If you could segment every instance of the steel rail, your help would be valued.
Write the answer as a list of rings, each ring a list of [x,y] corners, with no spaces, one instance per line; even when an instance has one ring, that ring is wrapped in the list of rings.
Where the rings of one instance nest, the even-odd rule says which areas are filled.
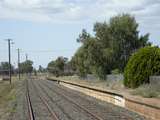
[[[124,114],[126,113],[121,113],[122,115],[126,117],[127,120],[134,120],[134,119],[130,117],[131,116]],[[56,85],[55,85],[58,89],[62,89],[61,90],[66,92],[63,88],[59,87]],[[70,93],[72,92],[66,91],[69,93]],[[51,88],[50,88],[50,89],[54,90]],[[43,82],[43,84],[44,84],[44,83]],[[48,85],[47,84],[47,86],[48,86]],[[73,94],[74,93],[72,93],[72,94]],[[69,97],[69,99],[70,99],[70,98]],[[74,101],[73,100],[73,102],[74,102]],[[76,102],[76,104],[77,104],[77,103]],[[79,105],[79,104],[78,103],[78,105]]]
[[[26,80],[26,94],[27,104],[28,108],[29,120],[35,120],[35,118],[32,106],[30,97],[29,92],[28,84],[28,80]]]
[[[47,85],[43,83],[44,85],[48,87],[51,91],[61,96],[67,100],[71,103],[75,105],[81,109],[89,114],[93,117],[97,119],[98,120],[103,120],[103,118],[102,118],[91,112],[91,111],[84,107],[75,102],[67,96],[66,95],[61,93],[54,90],[50,87]],[[42,87],[40,84],[39,85]]]
[[[45,95],[46,93],[46,95],[51,101],[53,103],[66,115],[69,119],[70,120],[74,120],[72,117],[67,114],[63,108],[62,106],[61,108],[60,104],[59,106],[55,100],[53,100],[53,99],[43,87],[38,84],[41,89],[44,93]]]
[[[32,84],[34,87],[37,95],[45,106],[51,115],[53,119],[54,120],[59,120],[59,119],[55,112],[54,112],[46,101],[47,101],[46,98],[42,97],[38,91],[38,88],[37,87],[32,80],[29,80],[33,83]]]

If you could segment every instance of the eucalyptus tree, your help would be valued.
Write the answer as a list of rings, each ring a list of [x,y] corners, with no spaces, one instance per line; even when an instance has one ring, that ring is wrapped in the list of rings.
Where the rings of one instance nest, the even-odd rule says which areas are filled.
[[[149,35],[148,33],[144,35],[140,35],[138,28],[138,24],[135,19],[134,16],[132,16],[128,14],[122,14],[111,18],[109,22],[98,22],[94,24],[94,29],[93,27],[94,35],[89,34],[84,28],[82,32],[77,39],[77,42],[81,43],[81,46],[77,51],[71,61],[72,61],[74,69],[77,70],[80,76],[85,76],[89,73],[91,73],[97,75],[100,79],[105,79],[105,75],[110,73],[114,69],[119,69],[122,73],[126,65],[130,56],[138,49],[142,47],[152,45],[150,44],[152,43],[148,42]]]

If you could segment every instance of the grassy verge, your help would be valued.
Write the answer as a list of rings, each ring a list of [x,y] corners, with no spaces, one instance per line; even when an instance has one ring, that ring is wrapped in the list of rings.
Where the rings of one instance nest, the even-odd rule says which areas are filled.
[[[8,103],[6,102],[14,98],[14,94],[15,90],[14,89],[14,85],[10,85],[9,83],[5,81],[6,82],[1,82],[0,85],[0,105],[5,105],[3,104]]]
[[[16,99],[17,83],[19,82],[17,78],[15,77],[12,78],[12,83],[10,86],[9,81],[1,81],[0,84],[0,119],[7,119],[11,113],[15,112],[15,107],[17,106],[13,105],[12,106],[12,101],[13,103]]]
[[[146,98],[160,98],[160,85],[158,84],[150,85],[152,84],[145,84],[141,86],[136,89],[132,92],[130,93],[133,95],[139,95]]]

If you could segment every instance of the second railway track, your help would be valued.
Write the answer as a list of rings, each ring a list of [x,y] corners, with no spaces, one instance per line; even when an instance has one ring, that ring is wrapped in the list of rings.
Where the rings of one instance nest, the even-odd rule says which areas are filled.
[[[32,83],[32,87],[33,87],[37,96],[40,100],[46,109],[45,113],[46,112],[47,112],[49,116],[48,117],[50,116],[50,119],[53,120],[59,120],[58,116],[57,116],[53,110],[52,108],[51,110],[51,108],[47,102],[46,98],[42,96],[41,95],[38,91],[37,87],[33,84],[33,81]],[[36,120],[36,115],[35,114],[36,110],[34,108],[32,104],[32,102],[30,98],[29,91],[28,81],[27,80],[27,85],[28,97],[30,101],[29,104],[30,102],[31,110],[31,114],[29,109],[30,117],[31,119],[29,120]],[[29,81],[31,82],[32,80]]]
[[[65,94],[55,91],[52,90],[52,92],[53,92],[60,96],[64,99],[71,103],[72,104],[73,104],[79,108],[77,109],[80,109],[84,111],[88,114],[94,118],[91,119],[98,120],[103,120],[103,118],[101,118],[101,117],[96,115],[96,114],[91,112],[91,111],[84,107],[75,102],[67,96]],[[47,94],[43,87],[41,87],[43,86],[38,83],[41,89],[45,91],[46,95]],[[49,89],[51,88],[47,86]],[[43,85],[44,85],[44,84],[43,83]]]
[[[57,94],[57,95],[63,97],[61,98],[67,101],[72,105],[72,104],[75,105],[77,110],[79,110],[79,109],[84,111],[85,113],[86,114],[87,114],[92,117],[92,120],[102,120],[104,119],[100,117],[90,111],[86,108],[76,103],[72,100],[63,94],[60,93],[56,91],[51,91],[53,92]],[[43,89],[43,91],[47,96],[48,97],[53,100],[52,101],[54,104],[54,100],[50,97],[52,96],[49,96],[49,95],[46,91],[42,86],[43,85],[40,85],[37,81],[37,83],[41,89],[42,91]],[[74,120],[77,118],[71,118]],[[73,114],[72,112],[71,114]]]

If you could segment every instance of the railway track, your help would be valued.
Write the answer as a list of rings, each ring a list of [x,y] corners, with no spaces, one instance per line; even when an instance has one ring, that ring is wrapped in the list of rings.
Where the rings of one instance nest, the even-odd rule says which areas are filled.
[[[65,94],[63,94],[68,92],[69,95],[74,95],[73,91],[72,93],[68,91],[66,91],[66,90],[62,88],[57,85],[53,86],[55,87],[56,86],[57,91],[54,90],[54,89],[45,83],[43,81],[43,85],[44,85],[54,92],[62,96],[69,101],[75,104],[83,109],[87,112],[92,114],[92,115],[96,116],[97,119],[102,120],[104,119],[95,114],[90,111],[89,109],[82,106],[78,103],[77,103],[70,98],[73,98],[73,96],[68,96]],[[135,120],[127,114],[126,114],[122,112],[120,114],[122,115],[117,116],[118,119],[129,120]],[[116,118],[116,114],[115,116],[111,110],[108,110],[108,115],[110,112],[110,116],[112,113],[114,118],[114,115]],[[60,92],[56,92],[58,91],[62,91]]]
[[[79,108],[77,109],[80,109],[87,113],[88,114],[93,117],[94,120],[102,120],[104,119],[100,117],[90,111],[84,107],[78,104],[63,94],[60,93],[56,91],[53,92],[60,96],[64,98],[62,99],[64,99],[71,103],[72,104],[73,104]],[[44,93],[51,99],[52,99],[53,103],[55,101],[49,96],[47,92],[42,86],[43,85],[40,85],[37,81],[37,83],[41,89],[41,91],[42,89]],[[48,87],[48,86],[47,85],[47,87]],[[53,90],[52,89],[52,91],[53,91]],[[74,119],[75,119],[75,118],[74,117]]]
[[[42,97],[38,91],[37,87],[33,84],[32,83],[34,90],[35,88],[35,92],[37,96],[38,97],[39,97],[41,101],[47,110],[50,115],[52,119],[53,120],[59,120],[58,116],[57,116],[53,110],[51,108],[47,102],[46,98],[43,97],[43,95]],[[30,119],[28,120],[36,120],[36,116],[34,114],[34,107],[33,109],[32,105],[29,93],[28,80],[27,81],[27,98],[29,98],[28,109],[29,107],[28,111],[29,113],[29,117]],[[30,81],[32,81],[31,79]]]
[[[43,87],[39,86],[40,88],[46,96],[48,99],[49,97],[49,99],[52,103],[56,105],[56,107],[58,107],[63,113],[63,115],[64,113],[66,117],[70,120],[74,120],[71,116],[70,117],[66,111],[65,111],[63,107],[58,104],[57,103],[48,93]],[[34,85],[34,82],[33,83]]]
[[[73,104],[79,108],[77,109],[82,109],[84,111],[88,114],[92,116],[95,120],[102,120],[104,119],[98,116],[94,113],[91,112],[91,111],[84,107],[75,102],[67,96],[66,95],[56,91],[52,90],[51,89],[51,88],[45,85],[47,87],[53,92],[62,97],[64,97],[62,98],[68,101],[72,104]],[[47,93],[42,86],[43,85],[41,85],[37,82],[39,86],[45,93],[46,95]],[[49,96],[49,95],[48,94],[48,96]]]
[[[121,110],[113,107],[113,109],[108,105],[107,107],[101,106],[100,106],[95,102],[89,99],[86,99],[85,96],[81,95],[82,94],[77,94],[77,92],[66,89],[56,83],[50,82],[51,81],[38,80],[34,80],[30,79],[28,80],[27,81],[27,90],[26,95],[28,107],[28,110],[29,120],[41,119],[42,120],[45,118],[47,120],[73,120],[77,119],[92,120],[133,120],[136,118],[131,118],[133,117],[123,111],[118,111]],[[37,111],[39,112],[37,112],[36,107],[38,104],[38,108],[42,109]],[[43,114],[42,116],[40,112],[45,112],[44,116]],[[37,114],[33,114],[35,113],[39,113]]]
[[[27,101],[28,113],[29,120],[35,120],[35,117],[33,112],[33,108],[31,102],[29,91],[28,82],[28,80],[26,80],[26,97]]]

